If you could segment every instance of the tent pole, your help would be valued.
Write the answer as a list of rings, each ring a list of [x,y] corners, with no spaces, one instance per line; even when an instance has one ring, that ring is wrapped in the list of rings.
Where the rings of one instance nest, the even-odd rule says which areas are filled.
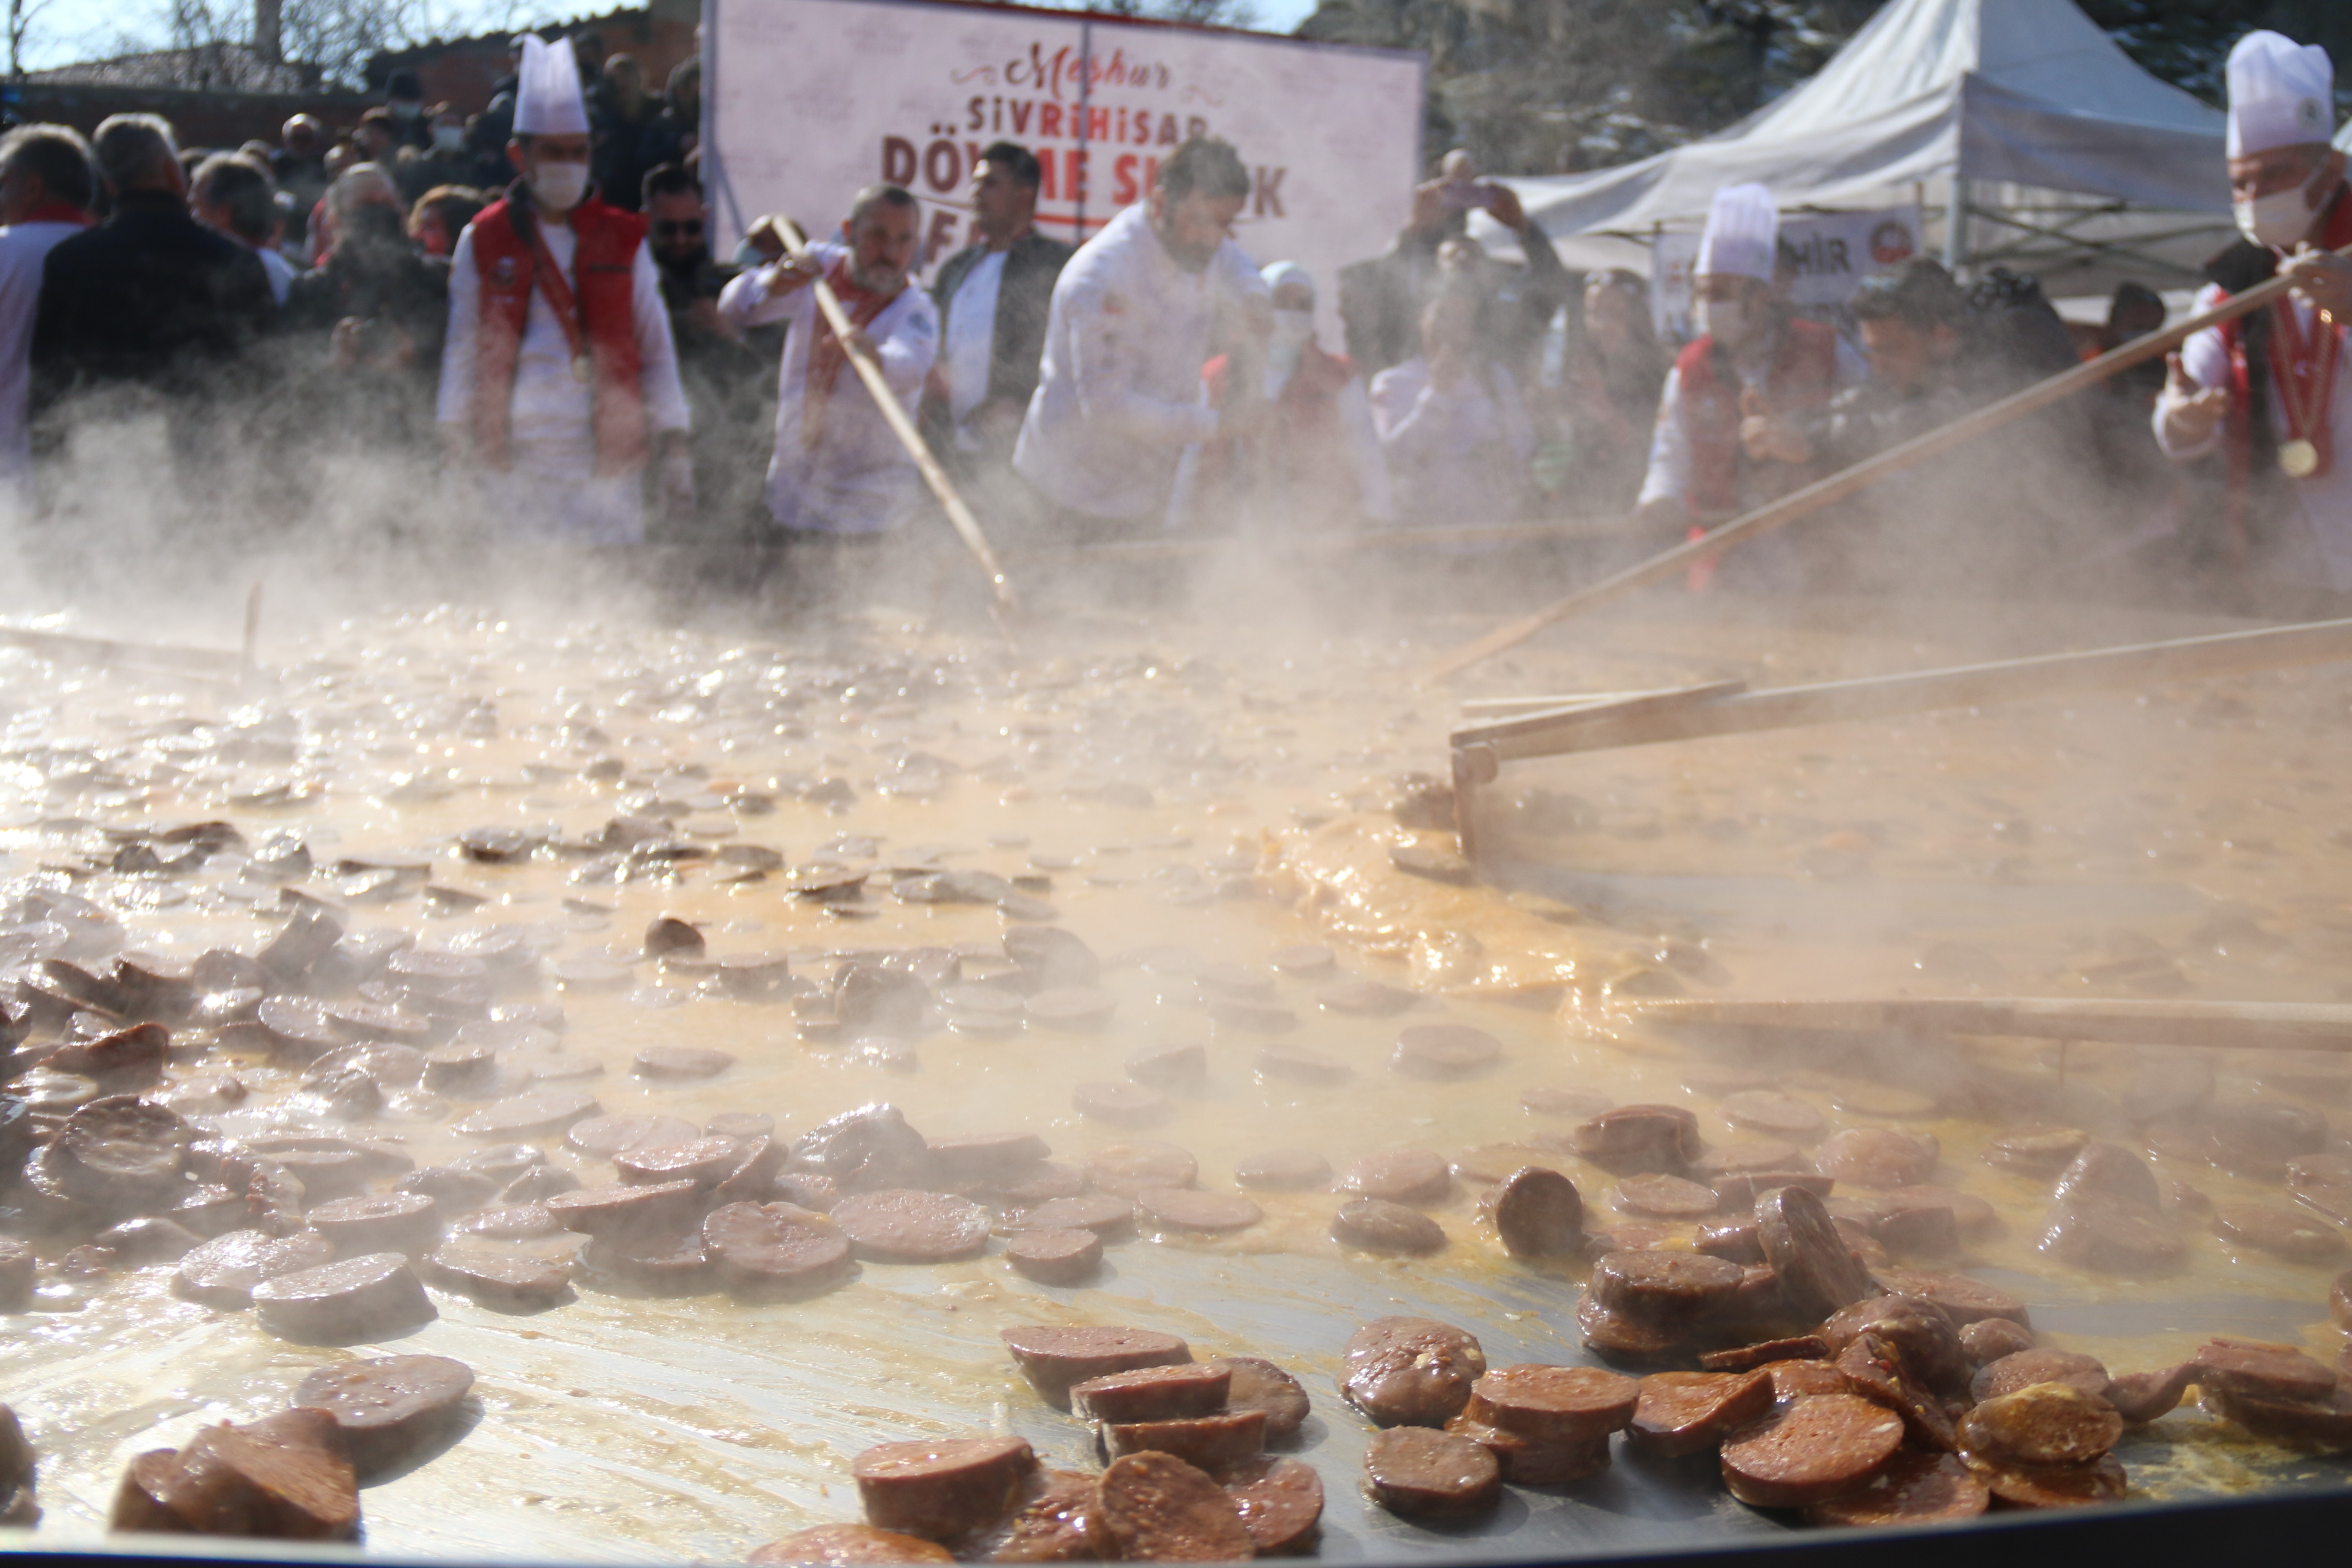
[[[1948,205],[1944,263],[1948,271],[1958,279],[1967,262],[1966,230],[1969,213],[1967,177],[1956,172],[1951,178],[1951,191]]]

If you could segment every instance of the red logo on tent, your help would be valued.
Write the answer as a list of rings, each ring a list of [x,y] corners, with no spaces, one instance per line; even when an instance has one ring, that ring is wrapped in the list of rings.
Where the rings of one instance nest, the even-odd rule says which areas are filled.
[[[1890,220],[1876,226],[1870,237],[1870,249],[1874,262],[1880,266],[1890,266],[1909,258],[1916,249],[1913,237],[1906,226],[1898,221]]]

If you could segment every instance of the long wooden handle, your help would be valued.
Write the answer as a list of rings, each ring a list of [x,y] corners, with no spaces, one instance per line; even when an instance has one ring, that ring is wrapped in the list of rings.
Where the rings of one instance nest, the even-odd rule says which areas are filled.
[[[100,666],[135,665],[194,675],[203,679],[236,679],[245,671],[247,660],[237,652],[165,645],[148,644],[0,626],[0,645],[20,647],[43,656]]]
[[[1828,506],[1887,476],[1933,458],[2170,350],[2196,332],[2259,310],[2287,292],[2296,281],[2291,273],[2284,273],[2179,323],[2136,340],[1753,510],[1687,542],[1585,587],[1444,656],[1420,676],[1423,684],[1444,680],[1574,615],[1608,604]],[[2333,255],[2352,256],[2351,246]]]
[[[2165,684],[2352,658],[2352,618],[1759,691],[1741,691],[1720,683],[1507,718],[1455,731],[1449,738],[1454,750],[1482,746],[1498,762],[1849,720],[1880,719],[1985,703]]]
[[[878,363],[852,345],[851,335],[857,329],[822,275],[811,279],[816,302],[885,418],[944,509],[950,521],[987,575],[999,609],[1008,615],[1016,608],[1010,584],[983,531],[885,378]],[[798,258],[808,255],[808,240],[791,218],[774,215],[765,221]]]
[[[1843,1000],[1677,1000],[1643,1003],[1631,1016],[1677,1025],[1868,1032],[1902,1028],[1923,1032],[2221,1048],[2352,1050],[2352,1006],[2331,1004],[2068,998],[1903,998]]]

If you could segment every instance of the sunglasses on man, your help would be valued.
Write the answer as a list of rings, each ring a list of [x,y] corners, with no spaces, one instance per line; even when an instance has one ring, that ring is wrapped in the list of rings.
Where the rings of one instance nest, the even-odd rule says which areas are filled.
[[[679,237],[698,237],[703,234],[705,226],[701,219],[688,220],[656,220],[651,226],[656,236],[664,238]]]

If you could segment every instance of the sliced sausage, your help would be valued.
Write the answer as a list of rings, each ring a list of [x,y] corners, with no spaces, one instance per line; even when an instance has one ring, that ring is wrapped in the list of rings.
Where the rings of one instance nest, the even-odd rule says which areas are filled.
[[[459,1292],[485,1305],[511,1310],[534,1310],[557,1304],[569,1294],[574,1269],[570,1261],[521,1247],[458,1238],[444,1244],[425,1260],[425,1273],[441,1287]]]
[[[1177,1336],[1139,1328],[1024,1325],[1001,1331],[1000,1335],[1025,1376],[1048,1403],[1067,1409],[1070,1388],[1076,1383],[1133,1369],[1188,1363],[1192,1359],[1189,1344]]]
[[[1495,1458],[1504,1482],[1525,1485],[1553,1485],[1588,1479],[1609,1468],[1609,1441],[1605,1436],[1574,1442],[1543,1442],[1474,1420],[1467,1411],[1448,1422],[1444,1431],[1479,1444]]]
[[[2177,1230],[2156,1207],[2086,1193],[2063,1196],[2050,1208],[2040,1247],[2063,1261],[2087,1269],[2130,1274],[2158,1273],[2179,1266],[2186,1248]]]
[[[1962,1447],[1994,1463],[2034,1466],[2086,1464],[2109,1452],[2120,1438],[2126,1423],[2105,1399],[2062,1383],[2041,1383],[1981,1402],[1965,1415],[1958,1426]]]
[[[1074,1084],[1071,1096],[1072,1108],[1084,1116],[1126,1127],[1145,1127],[1163,1119],[1167,1113],[1168,1099],[1161,1090],[1139,1081],[1095,1080]]]
[[[116,1253],[126,1263],[135,1266],[175,1260],[203,1243],[198,1234],[170,1219],[150,1215],[124,1221],[99,1233],[93,1242]]]
[[[1622,1211],[1646,1217],[1671,1220],[1697,1220],[1715,1215],[1720,1201],[1715,1190],[1678,1176],[1664,1174],[1650,1174],[1626,1178],[1616,1186],[1612,1195],[1615,1206]]]
[[[1516,1170],[1497,1183],[1481,1198],[1480,1212],[1495,1227],[1507,1253],[1514,1257],[1546,1257],[1565,1255],[1580,1249],[1584,1242],[1582,1202],[1571,1179],[1557,1171],[1529,1164]]]
[[[1011,1231],[1028,1229],[1085,1229],[1105,1237],[1117,1237],[1133,1231],[1136,1206],[1130,1200],[1108,1194],[1089,1194],[1077,1196],[1049,1199],[1008,1216],[1002,1228]]]
[[[1833,1363],[1853,1392],[1892,1411],[1903,1419],[1914,1445],[1937,1451],[1956,1451],[1961,1445],[1951,1417],[1934,1392],[1915,1373],[1902,1350],[1873,1331],[1855,1335],[1840,1352]]]
[[[2030,1331],[2006,1319],[1995,1317],[1980,1320],[1959,1329],[1960,1344],[1973,1364],[1981,1367],[2008,1356],[2034,1348],[2034,1339]]]
[[[1811,1360],[1788,1360],[1769,1363],[1759,1369],[1768,1373],[1772,1379],[1775,1401],[1780,1403],[1811,1394],[1853,1393],[1843,1375],[1830,1362]]]
[[[2319,1400],[2297,1401],[2218,1390],[2212,1394],[2215,1408],[2225,1417],[2258,1436],[2341,1452],[2352,1451],[2352,1389],[2339,1387],[2331,1394]]]
[[[194,1532],[296,1540],[353,1540],[358,1534],[361,1511],[353,1468],[341,1450],[332,1417],[319,1410],[291,1409],[251,1424],[205,1427],[166,1465],[151,1462],[141,1478],[151,1517],[141,1528],[175,1528]],[[130,1500],[134,1479],[128,1474],[117,1507]]]
[[[746,1560],[749,1563],[790,1568],[815,1565],[829,1568],[867,1564],[952,1563],[955,1556],[933,1542],[860,1524],[827,1524],[802,1531],[756,1548]]]
[[[1232,1375],[1225,1404],[1232,1410],[1260,1410],[1266,1417],[1265,1436],[1271,1442],[1297,1434],[1310,1410],[1308,1397],[1297,1380],[1270,1362],[1250,1356],[1230,1356],[1206,1364],[1226,1368]]]
[[[1224,1408],[1234,1378],[1231,1364],[1215,1361],[1137,1369],[1087,1380],[1070,1388],[1071,1412],[1082,1421],[1150,1422],[1211,1415]]]
[[[2031,1128],[1996,1137],[1986,1147],[1981,1157],[1989,1164],[2031,1175],[2055,1176],[2081,1153],[2089,1142],[2088,1134],[2075,1128]]]
[[[1691,1326],[1685,1324],[1658,1325],[1637,1314],[1610,1309],[1589,1289],[1579,1300],[1575,1315],[1583,1344],[1597,1354],[1614,1361],[1641,1363],[1676,1358],[1682,1353]]]
[[[688,1293],[707,1288],[715,1271],[710,1254],[703,1244],[698,1227],[689,1221],[674,1228],[644,1230],[592,1237],[578,1258],[585,1271],[667,1294]]]
[[[0,1405],[0,1525],[30,1526],[38,1522],[41,1511],[35,1494],[36,1456],[14,1411],[6,1405]]]
[[[991,1227],[987,1209],[955,1195],[909,1189],[886,1189],[845,1197],[830,1213],[858,1258],[880,1261],[931,1263],[971,1256],[984,1247]]]
[[[1642,1250],[1609,1252],[1595,1260],[1590,1279],[1591,1295],[1605,1308],[1661,1327],[1685,1325],[1708,1310],[1727,1303],[1740,1286],[1745,1272],[1739,1265],[1703,1254]]]
[[[563,1132],[576,1123],[598,1114],[601,1108],[593,1097],[580,1091],[550,1089],[529,1092],[499,1100],[453,1123],[451,1130],[467,1136],[488,1139],[515,1140]]]
[[[854,1458],[851,1469],[868,1523],[877,1528],[945,1542],[959,1542],[993,1525],[1012,1509],[1038,1462],[1027,1441],[1017,1437],[979,1437],[886,1443],[866,1449]]]
[[[1819,1146],[1814,1162],[1822,1173],[1854,1185],[1872,1188],[1895,1188],[1924,1183],[1937,1163],[1940,1150],[1931,1137],[1880,1128],[1850,1128],[1831,1135]]]
[[[1862,1487],[1897,1451],[1905,1432],[1904,1421],[1893,1412],[1852,1394],[1822,1394],[1794,1398],[1723,1444],[1720,1463],[1727,1488],[1740,1501],[1764,1508],[1800,1508],[1827,1500]]]
[[[679,1180],[690,1181],[707,1191],[732,1174],[742,1161],[743,1146],[732,1139],[710,1137],[675,1142],[638,1144],[612,1157],[615,1171],[624,1184],[652,1185]]]
[[[1089,1525],[1095,1493],[1094,1476],[1042,1467],[1026,1477],[1016,1506],[994,1527],[965,1546],[966,1560],[1004,1563],[1051,1563],[1091,1561],[1097,1557]]]
[[[1370,1250],[1423,1255],[1443,1249],[1446,1243],[1444,1232],[1435,1220],[1404,1205],[1376,1198],[1359,1198],[1342,1205],[1335,1213],[1330,1234],[1340,1243]]]
[[[419,1257],[437,1246],[443,1229],[439,1205],[432,1196],[415,1193],[395,1193],[374,1196],[342,1197],[318,1205],[306,1215],[308,1223],[333,1244],[340,1255],[346,1257],[373,1252],[395,1252]]]
[[[1365,1456],[1365,1487],[1374,1501],[1390,1511],[1407,1518],[1461,1518],[1491,1510],[1501,1498],[1501,1474],[1498,1461],[1486,1447],[1456,1433],[1407,1426],[1379,1432],[1370,1441]]]
[[[1979,1464],[1971,1468],[1988,1488],[1992,1498],[2010,1508],[2032,1509],[2082,1506],[2122,1500],[2127,1489],[2127,1477],[2122,1465],[2111,1453],[2085,1466],[2030,1467],[2016,1465]]]
[[[1876,1292],[1877,1287],[1848,1249],[1819,1196],[1801,1187],[1786,1187],[1759,1199],[1757,1213],[1759,1240],[1791,1308],[1803,1317],[1822,1318]]]
[[[1375,1320],[1356,1331],[1345,1346],[1339,1386],[1343,1397],[1380,1426],[1442,1426],[1467,1405],[1474,1384],[1487,1372],[1486,1359],[1475,1338],[1459,1328],[1430,1319],[1393,1316]]]
[[[1159,1142],[1140,1141],[1098,1148],[1087,1155],[1083,1163],[1088,1184],[1097,1191],[1130,1198],[1146,1188],[1192,1186],[1197,1178],[1198,1165],[1192,1155],[1175,1145]]]
[[[1824,1360],[1830,1353],[1827,1342],[1817,1334],[1761,1342],[1733,1348],[1702,1353],[1698,1358],[1701,1368],[1712,1372],[1746,1372],[1781,1361]]]
[[[1113,1458],[1136,1452],[1167,1453],[1213,1474],[1264,1452],[1265,1417],[1262,1412],[1251,1410],[1181,1418],[1126,1423],[1104,1422],[1100,1428],[1106,1454]]]
[[[1574,1152],[1621,1175],[1648,1173],[1677,1173],[1700,1156],[1701,1149],[1696,1115],[1680,1107],[1654,1105],[1632,1105],[1603,1111],[1580,1123],[1569,1136]]]
[[[1101,1237],[1090,1229],[1046,1229],[1017,1230],[1005,1240],[1003,1253],[1013,1268],[1026,1277],[1045,1284],[1073,1285],[1092,1277],[1101,1267],[1104,1252]]]
[[[1983,1514],[1991,1500],[1988,1487],[1958,1456],[1905,1449],[1899,1452],[1857,1490],[1811,1505],[1805,1511],[1809,1523],[1863,1527],[1959,1521]]]
[[[229,1232],[190,1251],[181,1258],[172,1284],[173,1293],[179,1298],[224,1310],[240,1310],[250,1305],[253,1289],[265,1280],[320,1267],[334,1260],[334,1247],[317,1232],[299,1232],[284,1238],[268,1236],[255,1229]]]
[[[378,1337],[436,1317],[436,1312],[407,1259],[395,1252],[369,1254],[264,1280],[253,1287],[252,1300],[258,1324],[282,1338],[320,1344]]]
[[[1134,1205],[1139,1222],[1159,1229],[1215,1234],[1242,1230],[1261,1222],[1265,1213],[1255,1202],[1237,1196],[1190,1188],[1143,1188],[1134,1195]]]
[[[472,1369],[450,1358],[428,1355],[404,1355],[337,1363],[310,1372],[294,1390],[293,1405],[323,1410],[333,1418],[355,1469],[362,1475],[395,1465],[437,1440],[455,1424],[475,1380]]]
[[[530,1240],[565,1233],[566,1228],[544,1205],[533,1203],[481,1209],[460,1219],[449,1228],[456,1234],[500,1240]]]
[[[1430,1079],[1456,1079],[1470,1076],[1490,1067],[1501,1058],[1501,1041],[1486,1031],[1465,1025],[1429,1024],[1406,1026],[1398,1036],[1391,1061],[1392,1069],[1404,1075]]]
[[[698,1130],[689,1122],[676,1117],[656,1115],[619,1114],[594,1116],[577,1121],[565,1131],[564,1141],[569,1147],[593,1157],[609,1159],[639,1145],[683,1143],[694,1140]]]
[[[2218,1237],[2237,1247],[2302,1263],[2326,1263],[2340,1256],[2345,1250],[2344,1234],[2334,1225],[2315,1215],[2307,1215],[2280,1205],[2225,1205],[2215,1207],[2211,1223]]]
[[[604,1238],[677,1229],[698,1217],[701,1189],[691,1180],[642,1185],[616,1184],[580,1188],[550,1195],[543,1201],[547,1209],[569,1229]]]
[[[1772,1192],[1787,1186],[1802,1186],[1826,1199],[1836,1189],[1833,1178],[1793,1168],[1728,1172],[1712,1177],[1711,1189],[1720,1208],[1728,1213],[1751,1215],[1759,1200]]]
[[[2336,1373],[2294,1347],[2263,1342],[2217,1338],[2199,1349],[2191,1362],[2196,1369],[2195,1382],[2202,1388],[2265,1399],[2315,1401],[2326,1399],[2337,1386]]]
[[[2198,1373],[2193,1361],[2170,1367],[2124,1374],[2112,1380],[2104,1392],[2104,1398],[2126,1423],[2137,1425],[2152,1422],[2178,1406]]]
[[[1490,1372],[1476,1380],[1465,1411],[1469,1419],[1539,1443],[1580,1444],[1624,1428],[1633,1417],[1641,1385],[1636,1380],[1601,1368],[1522,1363]]]
[[[1888,1268],[1878,1272],[1878,1280],[1887,1290],[1929,1302],[1941,1310],[1954,1324],[1962,1327],[1987,1318],[2002,1318],[2030,1331],[2031,1321],[2026,1306],[2014,1297],[1964,1275],[1921,1270]]]
[[[1809,1140],[1820,1133],[1824,1120],[1822,1112],[1811,1103],[1784,1093],[1769,1089],[1749,1089],[1726,1095],[1717,1107],[1717,1114],[1734,1127],[1786,1139]]]
[[[788,1203],[758,1204],[740,1202],[723,1205],[703,1217],[700,1234],[703,1246],[722,1281],[738,1287],[753,1288],[794,1284],[834,1278],[848,1269],[851,1248],[849,1240],[829,1217]]]
[[[1223,1561],[1251,1557],[1255,1547],[1236,1500],[1198,1468],[1165,1453],[1131,1454],[1113,1460],[1098,1479],[1090,1522],[1097,1547],[1106,1557],[1135,1561]]]
[[[2090,1396],[2102,1397],[2110,1377],[2103,1363],[2088,1355],[2049,1348],[2035,1348],[2011,1354],[1983,1366],[1975,1373],[1970,1384],[1970,1398],[1981,1404],[2036,1384],[2050,1383],[2063,1384]]]
[[[1760,1368],[1742,1373],[1665,1372],[1648,1374],[1640,1379],[1637,1404],[1629,1426],[1630,1441],[1636,1447],[1664,1457],[1679,1457],[1718,1446],[1736,1429],[1762,1415],[1774,1403],[1774,1386],[1770,1375]]]
[[[1257,1556],[1289,1555],[1307,1552],[1315,1541],[1324,1503],[1324,1489],[1318,1473],[1308,1465],[1286,1458],[1261,1457],[1241,1462],[1219,1478],[1234,1501]]]
[[[1957,1395],[1968,1391],[1973,1369],[1951,1323],[1939,1309],[1919,1299],[1892,1294],[1865,1300],[1841,1310],[1823,1323],[1820,1334],[1832,1352],[1842,1352],[1851,1341],[1868,1331],[1899,1351],[1907,1371],[1935,1393]]]
[[[1443,1202],[1452,1192],[1452,1173],[1448,1161],[1429,1151],[1410,1150],[1370,1156],[1353,1162],[1339,1172],[1337,1182],[1339,1190],[1375,1199],[1402,1204],[1428,1204]]]
[[[1280,1191],[1318,1191],[1328,1187],[1333,1176],[1332,1167],[1324,1157],[1310,1151],[1282,1149],[1251,1155],[1237,1163],[1234,1172],[1237,1184],[1246,1188]]]

